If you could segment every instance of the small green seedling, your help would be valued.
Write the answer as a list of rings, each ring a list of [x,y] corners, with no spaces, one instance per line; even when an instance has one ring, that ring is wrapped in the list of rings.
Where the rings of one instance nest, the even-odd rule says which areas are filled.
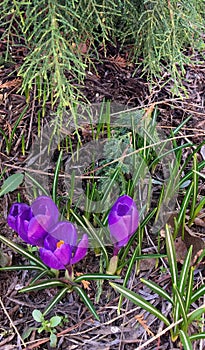
[[[38,333],[41,333],[42,331],[49,332],[50,334],[50,346],[52,347],[56,347],[57,341],[56,331],[55,327],[56,327],[62,322],[62,318],[64,318],[59,316],[54,316],[49,319],[51,320],[46,320],[40,310],[36,309],[32,312],[32,315],[35,321],[41,323],[41,325],[38,329]]]

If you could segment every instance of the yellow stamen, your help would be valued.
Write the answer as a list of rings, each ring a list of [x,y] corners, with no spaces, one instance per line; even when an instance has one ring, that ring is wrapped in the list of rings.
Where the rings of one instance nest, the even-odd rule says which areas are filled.
[[[58,247],[56,248],[60,248],[64,243],[64,242],[65,241],[61,240],[59,241],[58,241],[56,245]]]

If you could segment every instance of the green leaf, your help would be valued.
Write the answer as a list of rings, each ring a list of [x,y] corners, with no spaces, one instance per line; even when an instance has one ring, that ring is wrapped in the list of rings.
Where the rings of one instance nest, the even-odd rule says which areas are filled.
[[[34,330],[38,330],[37,329],[36,327],[28,327],[27,330],[26,328],[24,332],[23,330],[22,339],[24,340],[29,337]]]
[[[170,324],[170,323],[166,317],[154,307],[154,306],[139,295],[120,285],[115,284],[111,282],[109,282],[112,287],[120,293],[126,298],[133,302],[135,304],[139,306],[143,309],[146,310],[157,317],[159,319],[165,323],[168,327]]]
[[[49,270],[42,270],[42,271],[34,276],[31,281],[29,285],[31,285],[35,284],[38,280],[42,280],[46,275],[48,275],[52,278],[54,278],[55,277],[53,271]]]
[[[194,213],[197,201],[198,193],[199,179],[199,175],[197,174],[198,170],[197,154],[195,153],[193,156],[193,177],[192,181],[193,185],[193,193],[191,203],[190,214],[190,216],[189,224],[190,226],[194,219]]]
[[[202,333],[193,334],[189,337],[191,341],[194,341],[202,339],[204,340],[205,338],[205,332],[200,332]]]
[[[55,203],[56,203],[57,199],[57,192],[58,182],[59,174],[61,163],[63,150],[61,150],[56,164],[54,176],[52,190],[52,198]]]
[[[74,282],[80,282],[84,280],[101,280],[114,279],[118,279],[121,277],[116,275],[102,274],[98,273],[94,273],[92,274],[86,274],[79,276],[76,278],[75,278]]]
[[[179,316],[181,313],[185,327],[187,327],[188,322],[187,320],[187,316],[185,307],[185,303],[181,294],[176,285],[173,285],[173,290],[175,293],[176,298],[175,301],[176,305],[176,309],[180,311],[178,312],[176,312],[175,315],[176,316],[174,320],[175,322],[178,321]]]
[[[50,321],[50,325],[53,329],[54,328],[60,324],[61,323],[61,319],[63,319],[59,316],[54,316],[52,317],[51,317]]]
[[[20,173],[16,173],[8,177],[4,182],[1,188],[0,192],[0,196],[4,196],[3,195],[13,191],[17,189],[22,182],[24,177],[24,175]]]
[[[118,165],[111,177],[108,185],[105,190],[103,197],[101,201],[101,203],[104,203],[107,199],[111,192],[111,190],[119,173],[120,169],[121,171],[121,166]]]
[[[189,224],[190,224],[191,227],[191,225],[196,217],[197,217],[199,213],[205,205],[205,195],[204,197],[196,207],[193,215],[192,219]]]
[[[191,298],[191,304],[193,303],[201,297],[205,295],[205,284],[204,284],[194,292]]]
[[[91,234],[92,238],[97,242],[98,242],[100,248],[101,248],[104,255],[105,261],[106,261],[106,265],[107,267],[109,262],[107,250],[106,249],[104,243],[96,232],[94,228],[90,223],[84,215],[83,218],[88,228],[89,229],[86,229],[87,232]]]
[[[57,344],[57,336],[53,333],[51,333],[50,336],[49,340],[50,338],[50,347],[51,347],[55,348]]]
[[[190,270],[190,272],[188,278],[186,293],[185,299],[186,307],[186,312],[188,313],[191,303],[193,290],[194,276],[194,267],[192,266]]]
[[[0,234],[0,239],[2,242],[13,250],[19,253],[29,260],[33,262],[36,265],[42,268],[43,269],[49,270],[49,269],[42,261],[27,250],[19,245],[11,241],[5,237],[1,235]]]
[[[179,288],[179,292],[183,294],[181,295],[184,295],[186,284],[187,286],[187,281],[190,270],[191,259],[192,255],[192,246],[190,246],[183,264],[179,279],[178,288]]]
[[[35,265],[24,265],[26,266],[20,265],[14,265],[12,266],[8,266],[0,268],[0,271],[13,271],[18,270],[16,271],[32,270],[39,270],[44,272],[45,271],[42,267]]]
[[[39,182],[28,173],[25,173],[25,177],[29,178],[36,187],[40,189],[45,196],[49,196],[49,193],[43,188]]]
[[[105,246],[103,242],[97,233],[96,233],[94,228],[87,219],[83,216],[83,218],[86,224],[87,224],[87,228],[85,225],[82,219],[78,217],[75,212],[71,209],[70,210],[71,213],[75,219],[83,229],[84,231],[88,233],[88,235],[91,235],[94,240],[99,243],[99,247],[101,248],[106,262],[106,266],[108,266],[108,254],[106,250]]]
[[[172,284],[177,285],[178,279],[178,273],[177,269],[176,256],[174,244],[173,237],[171,233],[170,232],[168,225],[166,225],[166,246],[168,259],[170,270],[172,280]]]
[[[98,316],[94,306],[90,299],[89,298],[83,290],[83,289],[77,286],[74,286],[73,288],[79,295],[84,303],[88,308],[95,318],[99,321],[100,321],[99,316]]]
[[[191,342],[189,337],[187,333],[182,330],[179,331],[180,339],[183,345],[183,349],[186,350],[193,350]]]
[[[43,314],[44,316],[50,312],[59,301],[63,298],[66,293],[70,291],[69,287],[64,287],[66,288],[62,288],[55,296],[51,301],[44,311]]]
[[[190,201],[191,196],[193,193],[193,186],[194,186],[193,182],[192,182],[185,195],[181,205],[177,220],[177,225],[175,230],[177,233],[181,224],[183,229],[183,222],[185,215],[187,207]]]
[[[188,324],[191,324],[193,321],[198,320],[199,320],[202,314],[205,313],[205,305],[201,306],[203,307],[200,307],[191,313],[188,318]]]
[[[131,260],[127,269],[125,277],[123,283],[123,287],[125,287],[126,286],[128,281],[134,264],[136,260],[136,258],[139,254],[139,244],[138,244],[132,256]],[[123,294],[121,294],[119,299],[118,306],[118,313],[120,313],[120,311],[123,299]]]
[[[33,309],[32,315],[35,321],[42,323],[40,322],[42,322],[44,318],[40,310],[36,309],[34,311]]]
[[[164,299],[165,299],[171,303],[173,303],[173,301],[171,297],[170,298],[169,294],[164,291],[164,289],[163,289],[157,284],[151,281],[143,279],[144,278],[139,279],[147,286],[155,293],[156,293],[162,297]]]
[[[23,289],[19,290],[19,293],[27,292],[31,292],[40,290],[45,289],[57,287],[65,287],[65,283],[62,282],[58,280],[50,280],[46,281],[40,282],[37,284],[22,288]]]

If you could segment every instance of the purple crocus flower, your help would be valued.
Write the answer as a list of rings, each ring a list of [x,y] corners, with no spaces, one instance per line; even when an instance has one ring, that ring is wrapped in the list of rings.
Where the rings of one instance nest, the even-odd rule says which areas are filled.
[[[15,230],[22,239],[27,243],[32,245],[43,246],[44,240],[46,236],[54,225],[58,222],[59,213],[57,207],[50,197],[44,196],[40,196],[33,202],[31,207],[24,203],[17,203],[13,204],[11,208],[8,216],[7,221],[10,227]]]
[[[16,231],[19,235],[26,243],[30,243],[27,232],[28,232],[28,225],[30,221],[33,217],[33,214],[31,208],[27,204],[23,203],[14,203],[11,208],[9,214],[7,218],[8,225],[15,231]]]
[[[63,221],[57,223],[46,237],[44,241],[44,247],[40,248],[40,257],[43,262],[49,267],[58,270],[64,269],[68,269],[72,265],[83,259],[87,252],[88,246],[88,238],[86,234],[84,234],[80,242],[77,245],[77,235],[76,230],[73,224],[69,222]]]
[[[50,232],[52,228],[58,221],[59,213],[58,209],[56,205],[50,197],[44,196],[40,196],[32,203],[31,208],[33,214],[33,218],[30,221],[28,227],[28,238],[30,242],[32,245],[43,246],[44,242],[44,239],[49,232]]]
[[[118,255],[117,254],[120,248],[126,245],[130,238],[136,231],[139,224],[139,214],[135,203],[132,198],[127,195],[122,195],[124,196],[119,197],[112,207],[108,216],[108,223],[112,241],[114,245],[114,255]]]

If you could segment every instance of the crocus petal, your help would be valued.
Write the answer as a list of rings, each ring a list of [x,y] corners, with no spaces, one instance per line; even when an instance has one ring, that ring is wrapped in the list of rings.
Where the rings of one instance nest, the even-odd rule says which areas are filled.
[[[79,243],[76,250],[74,255],[72,259],[71,260],[71,264],[74,264],[78,262],[86,256],[84,255],[86,255],[89,243],[88,240],[88,236],[85,234],[84,234],[81,241]]]
[[[17,220],[20,214],[21,215],[24,211],[28,211],[29,207],[30,208],[27,204],[23,203],[15,203],[11,206],[7,219],[8,225],[14,230],[17,232],[18,232]]]
[[[61,240],[68,244],[72,247],[75,247],[77,243],[77,235],[75,227],[73,224],[67,221],[63,221],[59,222],[53,227],[51,231],[49,231],[49,234],[58,240]]]
[[[51,250],[53,252],[56,250],[57,244],[59,240],[55,238],[49,234],[47,234],[44,240],[44,241],[43,245],[45,249]]]
[[[59,270],[64,269],[65,269],[65,267],[58,258],[53,252],[44,248],[40,248],[39,251],[41,260],[42,260],[44,264],[53,269]]]
[[[47,222],[49,221],[49,217],[45,215],[37,215],[31,219],[28,225],[28,238],[32,245],[43,246],[44,238],[46,237],[47,233],[44,228],[47,226]]]
[[[132,198],[126,195],[122,195],[124,196],[120,196],[114,204],[111,209],[108,218],[108,223],[111,225],[118,221],[119,219],[119,217],[123,217],[124,215],[128,214],[130,208],[134,205],[136,209],[136,205]]]
[[[17,217],[16,226],[16,230],[18,234],[26,243],[31,244],[32,244],[28,236],[28,227],[29,223],[32,218],[32,214],[30,206],[28,209],[24,211]]]
[[[45,215],[47,219],[43,224],[41,221],[41,226],[42,224],[44,225],[43,227],[45,231],[49,231],[50,228],[55,225],[58,221],[59,213],[58,209],[56,205],[50,197],[44,196],[40,196],[32,203],[31,208],[33,213],[35,217],[39,217],[39,215]]]
[[[139,222],[139,214],[135,203],[132,198],[126,195],[122,195],[124,196],[120,196],[111,209],[108,218],[108,223],[112,241],[117,247],[121,247],[127,244],[128,241],[133,234],[136,230],[138,226]]]
[[[67,244],[63,244],[58,248],[56,249],[54,253],[55,255],[61,263],[65,266],[70,264],[71,257],[72,251],[71,247],[69,247],[71,246]]]

